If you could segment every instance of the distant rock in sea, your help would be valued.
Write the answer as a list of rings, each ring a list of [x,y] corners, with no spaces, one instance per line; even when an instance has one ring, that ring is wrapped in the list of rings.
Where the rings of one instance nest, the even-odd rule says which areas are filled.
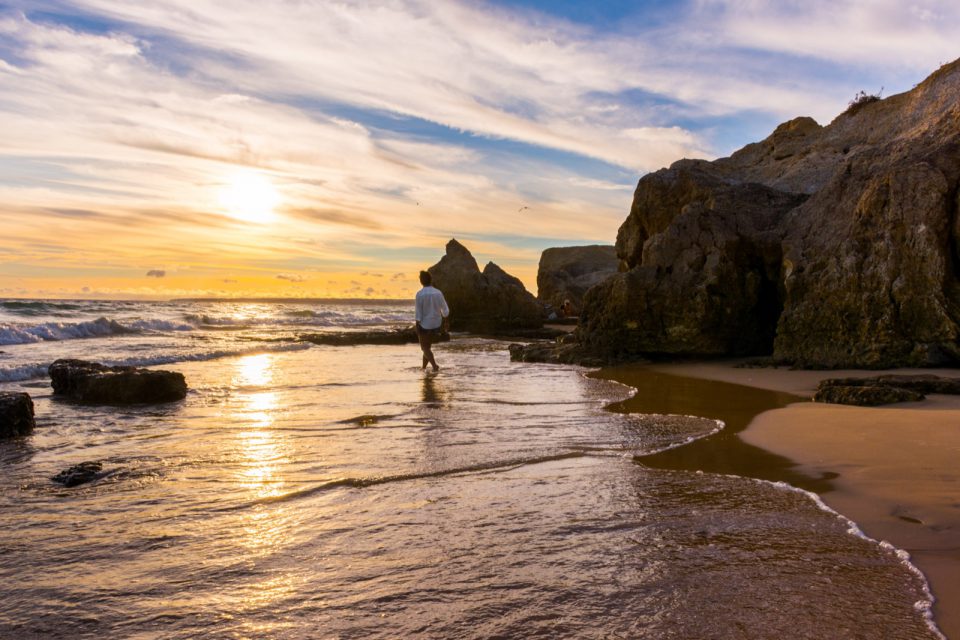
[[[500,334],[520,329],[534,329],[542,327],[544,316],[543,306],[525,288],[519,279],[507,273],[490,261],[481,272],[472,254],[458,240],[452,239],[446,244],[446,252],[439,262],[428,269],[433,279],[433,285],[442,291],[450,309],[450,324],[451,330]]]
[[[578,335],[584,349],[609,361],[668,355],[714,356],[765,355],[802,367],[877,367],[955,365],[960,359],[960,64],[958,60],[940,69],[911,91],[884,99],[865,96],[824,128],[810,118],[798,118],[780,125],[768,138],[717,161],[683,160],[639,180],[630,214],[619,230],[615,251],[627,270],[609,277],[585,293]]]
[[[315,344],[331,346],[380,345],[399,345],[419,342],[415,328],[411,325],[407,328],[391,330],[352,331],[313,333],[300,335],[298,339]],[[450,341],[450,335],[446,332],[441,332],[435,341],[440,342]]]
[[[551,248],[547,249],[542,253],[537,274],[538,300],[557,309],[568,299],[575,309],[579,309],[583,297],[587,290],[617,272],[619,262],[615,247],[611,245],[588,245],[582,246]]]
[[[83,403],[117,405],[159,403],[181,400],[186,396],[187,388],[186,382],[182,373],[121,366],[112,367],[88,361],[72,359],[60,359],[52,363],[48,370],[55,395],[65,396],[75,401]]]
[[[30,394],[19,392],[0,392],[0,439],[22,436],[31,433],[35,426],[34,415],[34,406]]]

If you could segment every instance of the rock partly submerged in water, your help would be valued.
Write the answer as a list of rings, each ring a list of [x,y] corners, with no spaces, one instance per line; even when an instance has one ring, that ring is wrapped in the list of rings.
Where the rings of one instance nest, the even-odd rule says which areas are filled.
[[[930,374],[913,375],[891,374],[878,376],[858,378],[832,378],[821,381],[813,400],[819,402],[866,406],[873,406],[902,402],[923,400],[926,394],[947,394],[960,395],[960,378],[942,377]]]
[[[509,349],[511,361],[556,364],[570,364],[591,367],[599,367],[608,363],[585,350],[571,337],[564,336],[552,342],[539,341],[526,344],[509,344]]]
[[[87,461],[72,466],[60,472],[51,478],[51,480],[67,487],[72,487],[92,481],[100,477],[102,469],[102,463],[94,461]]]
[[[34,406],[30,394],[19,392],[0,392],[0,439],[22,436],[31,433],[35,425],[34,414]]]
[[[82,403],[116,405],[161,403],[181,400],[186,397],[187,385],[182,373],[123,366],[108,366],[98,363],[73,359],[60,359],[51,364],[48,370],[54,393]]]
[[[415,328],[412,326],[407,328],[388,330],[352,331],[305,334],[300,335],[298,339],[315,344],[331,346],[376,345],[399,345],[419,342]],[[450,340],[449,334],[442,331],[436,341],[441,342]]]

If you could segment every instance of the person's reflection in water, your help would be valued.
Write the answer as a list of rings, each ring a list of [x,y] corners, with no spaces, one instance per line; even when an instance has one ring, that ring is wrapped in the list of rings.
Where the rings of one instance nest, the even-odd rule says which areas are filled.
[[[442,406],[446,400],[446,395],[442,383],[438,383],[436,374],[428,374],[423,377],[422,386],[422,400],[424,403],[436,406]]]

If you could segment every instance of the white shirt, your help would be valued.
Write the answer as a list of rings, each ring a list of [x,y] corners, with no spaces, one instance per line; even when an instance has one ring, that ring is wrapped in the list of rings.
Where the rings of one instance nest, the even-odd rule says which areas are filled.
[[[449,316],[449,309],[442,292],[431,286],[426,286],[417,292],[415,299],[416,321],[420,323],[421,328],[428,330],[436,329],[441,327],[443,318]]]

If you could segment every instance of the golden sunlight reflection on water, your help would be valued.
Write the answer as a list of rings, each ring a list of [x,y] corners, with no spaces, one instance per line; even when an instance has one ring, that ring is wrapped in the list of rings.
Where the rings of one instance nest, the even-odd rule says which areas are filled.
[[[260,499],[283,493],[285,481],[277,471],[289,463],[289,445],[283,433],[272,429],[279,404],[278,393],[271,389],[261,389],[274,380],[274,354],[257,354],[238,359],[236,373],[233,377],[235,386],[239,388],[240,397],[236,407],[236,422],[247,427],[237,434],[237,451],[241,457],[240,464],[240,484],[251,492],[251,498]]]

